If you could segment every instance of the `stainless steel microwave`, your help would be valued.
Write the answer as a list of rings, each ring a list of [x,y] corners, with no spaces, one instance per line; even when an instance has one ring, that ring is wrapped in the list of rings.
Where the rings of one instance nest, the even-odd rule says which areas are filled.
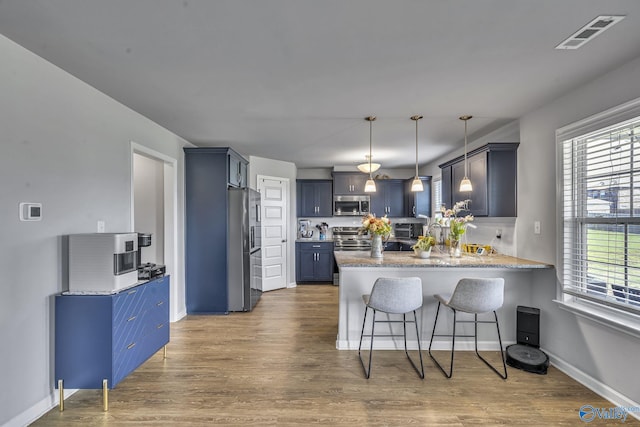
[[[360,216],[368,214],[370,211],[370,196],[366,195],[343,195],[339,196],[334,196],[333,207],[333,216]]]

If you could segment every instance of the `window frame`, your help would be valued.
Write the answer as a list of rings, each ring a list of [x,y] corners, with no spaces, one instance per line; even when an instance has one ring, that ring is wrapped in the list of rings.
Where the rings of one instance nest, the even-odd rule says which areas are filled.
[[[556,173],[557,179],[556,196],[557,218],[557,260],[556,264],[558,276],[557,302],[565,309],[576,314],[585,316],[599,323],[605,324],[640,337],[640,307],[635,308],[629,303],[617,303],[607,298],[590,297],[586,292],[571,292],[565,282],[565,271],[569,261],[565,256],[565,234],[564,193],[566,186],[565,178],[564,149],[565,141],[586,136],[616,125],[635,119],[640,119],[640,98],[639,98],[563,127],[556,130]],[[589,224],[610,222],[606,219],[587,220],[583,218],[576,221],[574,214],[570,233],[580,232],[580,221],[586,229]],[[638,223],[623,219],[616,222],[627,227],[629,222]],[[573,236],[572,245],[580,244]],[[586,181],[579,180],[577,186]],[[572,249],[572,254],[576,251]]]

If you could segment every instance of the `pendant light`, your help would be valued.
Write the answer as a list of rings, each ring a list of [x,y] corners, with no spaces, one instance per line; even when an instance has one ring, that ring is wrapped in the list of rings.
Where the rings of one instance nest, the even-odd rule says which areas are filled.
[[[464,167],[465,171],[464,178],[461,180],[459,190],[461,192],[472,192],[472,185],[470,180],[468,177],[468,173],[467,150],[467,121],[474,116],[469,115],[465,115],[458,118],[464,121],[465,125],[464,142],[465,142],[464,161]]]
[[[415,121],[416,129],[416,138],[415,149],[416,153],[415,164],[415,176],[411,186],[411,192],[419,192],[424,191],[422,180],[418,176],[418,121],[424,117],[420,115],[415,115],[410,118]]]
[[[366,192],[376,192],[376,185],[372,177],[371,159],[372,157],[372,122],[376,120],[376,116],[370,116],[365,118],[365,120],[369,121],[370,133],[370,141],[369,164],[369,178],[366,182],[364,190]]]
[[[365,173],[374,172],[378,170],[381,166],[381,164],[377,163],[372,163],[369,155],[365,155],[366,162],[364,163],[358,164],[357,167],[361,172]]]

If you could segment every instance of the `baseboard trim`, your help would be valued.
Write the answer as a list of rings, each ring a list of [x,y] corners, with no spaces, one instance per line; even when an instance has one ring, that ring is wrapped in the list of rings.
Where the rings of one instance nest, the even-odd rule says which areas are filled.
[[[634,401],[630,398],[622,394],[584,372],[576,368],[557,356],[543,349],[549,356],[551,365],[602,397],[612,402],[615,406],[627,408],[640,408],[640,403]],[[640,412],[636,411],[627,413],[640,421]],[[584,403],[589,405],[589,402]]]
[[[395,340],[387,338],[376,338],[374,342],[374,350],[404,350],[404,343],[402,337]],[[341,350],[357,350],[359,345],[359,341],[340,340],[336,340],[336,349]],[[456,341],[455,351],[475,351],[475,345],[472,340],[464,341],[459,338]],[[480,351],[497,351],[499,346],[497,341],[478,341],[478,347]],[[432,350],[441,351],[439,350],[449,351],[451,348],[451,341],[437,340],[432,343]],[[417,350],[418,346],[415,340],[411,341],[408,340],[407,345],[409,350]],[[422,341],[420,343],[422,350],[427,350],[429,345],[428,341]],[[363,348],[369,348],[370,342],[366,338],[363,342]],[[503,341],[503,347],[516,343]]]
[[[52,393],[13,418],[3,425],[3,427],[21,427],[29,425],[40,418],[52,409],[59,405],[59,393],[54,389]],[[64,398],[66,399],[78,391],[78,389],[64,389]]]

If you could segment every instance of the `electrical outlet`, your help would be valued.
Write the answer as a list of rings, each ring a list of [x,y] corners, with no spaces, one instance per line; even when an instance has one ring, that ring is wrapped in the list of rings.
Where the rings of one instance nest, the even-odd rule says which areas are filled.
[[[97,232],[100,233],[104,233],[106,228],[106,226],[105,221],[99,220],[97,222]]]
[[[502,229],[498,228],[497,230],[496,228],[496,235],[495,237],[499,239],[502,237]]]
[[[540,221],[534,221],[534,234],[541,234],[541,225]]]

